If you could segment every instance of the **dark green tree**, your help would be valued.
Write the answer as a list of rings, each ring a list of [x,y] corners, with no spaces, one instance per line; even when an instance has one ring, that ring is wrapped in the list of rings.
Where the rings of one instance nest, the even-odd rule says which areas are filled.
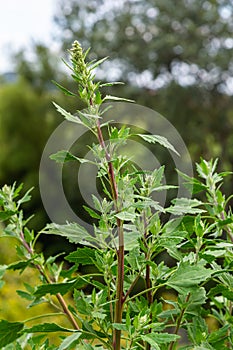
[[[182,0],[178,2],[171,0],[125,0],[116,2],[104,0],[96,0],[85,2],[78,0],[61,0],[55,18],[58,32],[56,37],[60,38],[63,48],[68,48],[74,39],[80,40],[85,48],[92,47],[92,59],[109,56],[110,58],[99,72],[99,77],[103,79],[120,79],[128,83],[127,90],[119,93],[134,99],[139,103],[155,109],[169,119],[181,134],[188,146],[194,161],[198,161],[200,155],[209,158],[215,156],[221,158],[223,167],[230,169],[233,161],[232,147],[233,141],[232,132],[233,104],[232,99],[233,89],[232,85],[233,49],[233,0],[223,0]]]
[[[63,103],[65,98],[55,87],[51,90],[45,89],[38,91],[33,84],[34,80],[30,81],[20,76],[16,83],[3,84],[0,88],[0,185],[11,184],[17,180],[17,184],[24,183],[24,190],[34,187],[31,204],[26,207],[28,217],[34,212],[38,212],[31,224],[38,229],[42,228],[48,220],[47,215],[43,207],[40,196],[39,181],[39,170],[41,158],[44,148],[51,134],[56,128],[62,120],[56,112],[51,102],[52,101]],[[75,112],[75,100],[68,99],[66,106]],[[48,191],[54,191],[52,184],[52,180],[48,184]],[[46,80],[42,82],[45,84]],[[67,182],[69,185],[69,178]]]
[[[201,0],[182,0],[178,2],[170,0],[156,0],[143,1],[126,0],[117,2],[104,0],[97,0],[85,2],[78,0],[71,0],[65,1],[61,0],[55,19],[60,31],[60,39],[65,47],[69,46],[74,37],[80,38],[87,47],[91,46],[93,51],[92,55],[97,57],[110,56],[109,66],[113,63],[116,71],[120,78],[150,89],[157,89],[174,81],[182,86],[195,85],[204,86],[209,89],[217,89],[222,92],[228,91],[229,78],[232,72],[232,54],[233,44],[232,33],[233,27],[232,22],[233,2],[222,0],[207,1]],[[112,74],[106,70],[107,74]]]
[[[48,137],[54,128],[58,121],[55,117],[52,105],[50,101],[51,97],[49,93],[43,98],[34,91],[29,84],[20,79],[17,83],[3,85],[0,89],[0,183],[12,183],[16,180],[19,183],[23,182],[27,184],[27,189],[32,186],[35,187],[31,210],[38,210],[41,214],[38,218],[38,222],[44,216],[41,206],[38,185],[38,173],[41,154]]]

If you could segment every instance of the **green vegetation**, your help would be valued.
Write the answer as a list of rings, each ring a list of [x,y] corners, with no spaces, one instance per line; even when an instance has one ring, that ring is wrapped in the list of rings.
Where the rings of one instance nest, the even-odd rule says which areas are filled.
[[[18,83],[3,85],[0,89],[0,126],[0,146],[1,150],[0,155],[0,180],[2,185],[5,183],[12,183],[16,179],[26,184],[26,190],[35,185],[34,197],[31,206],[31,212],[37,211],[38,215],[36,224],[41,226],[40,222],[44,215],[42,210],[41,205],[38,187],[38,172],[41,154],[45,144],[51,132],[58,123],[51,105],[52,94],[47,93],[43,97],[38,95],[31,87],[30,85],[23,81],[16,82]]]
[[[29,219],[25,217],[21,206],[30,200],[30,191],[21,196],[21,187],[5,185],[0,192],[1,218],[6,224],[2,236],[16,239],[18,261],[1,266],[0,274],[3,279],[4,272],[10,270],[23,272],[31,268],[37,271],[41,282],[34,285],[27,282],[18,294],[33,306],[43,301],[53,306],[57,315],[66,316],[69,326],[49,321],[47,315],[41,315],[42,322],[29,327],[29,320],[13,322],[6,320],[0,320],[0,346],[5,350],[69,349],[108,350],[174,350],[178,348],[185,350],[212,349],[221,350],[233,348],[232,304],[233,298],[232,292],[233,218],[229,202],[232,196],[226,197],[221,189],[224,177],[232,174],[217,171],[217,160],[206,161],[202,159],[196,166],[198,177],[194,178],[181,174],[194,198],[175,198],[166,207],[162,207],[152,194],[175,188],[164,183],[164,165],[152,171],[137,169],[129,157],[121,155],[120,146],[127,143],[132,136],[150,143],[159,143],[173,152],[178,153],[170,143],[159,135],[131,134],[130,128],[124,127],[118,129],[109,122],[104,123],[102,116],[109,111],[101,109],[104,101],[111,100],[125,100],[114,96],[102,94],[103,83],[94,81],[94,71],[105,59],[87,62],[87,54],[76,40],[70,51],[72,77],[78,87],[72,92],[60,86],[65,95],[76,95],[85,103],[86,108],[74,115],[55,103],[56,108],[69,122],[82,125],[92,132],[96,141],[88,147],[93,153],[103,191],[102,198],[93,197],[94,208],[84,207],[88,214],[96,220],[92,234],[76,222],[62,224],[50,223],[38,233],[27,227]],[[65,237],[74,244],[78,244],[78,248],[66,256],[60,255],[46,257],[35,249],[40,233]],[[61,150],[50,157],[60,163],[71,161],[86,163],[90,161],[65,150]],[[77,270],[80,265],[96,267],[97,273],[78,274]],[[172,267],[159,258],[164,252],[175,261]],[[48,333],[60,334],[59,345],[48,339]],[[217,320],[217,329],[209,331],[207,322],[211,319]],[[88,284],[92,286],[92,292],[85,294],[82,288]],[[161,218],[163,213],[176,215],[166,221]],[[142,281],[142,290],[134,292],[138,281]],[[165,289],[173,293],[158,297]],[[200,192],[204,196],[202,202],[198,197]],[[73,297],[65,299],[71,292]],[[70,267],[63,265],[68,261]],[[108,137],[104,139],[104,130]]]

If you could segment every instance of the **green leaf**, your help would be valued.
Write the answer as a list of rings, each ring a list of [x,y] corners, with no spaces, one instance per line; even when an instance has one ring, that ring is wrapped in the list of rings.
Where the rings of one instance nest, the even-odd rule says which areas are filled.
[[[95,69],[97,67],[102,64],[102,63],[108,59],[108,57],[103,57],[105,58],[100,59],[94,63],[92,63],[93,61],[87,64],[87,66],[89,66],[91,70]]]
[[[109,100],[118,101],[133,102],[135,101],[133,100],[123,98],[110,95],[106,95],[104,99],[103,98],[103,102]]]
[[[190,262],[181,262],[177,269],[168,280],[166,284],[171,287],[178,291],[180,294],[186,293],[192,289],[193,287],[197,287],[199,283],[200,283],[207,280],[207,279],[211,277],[213,271],[204,267],[206,263],[205,261],[199,261],[198,263],[194,265],[189,263]]]
[[[145,261],[145,259],[144,255],[140,252],[139,247],[136,247],[132,249],[126,257],[126,258],[128,262],[132,268],[132,269],[136,271],[141,269],[140,268]]]
[[[9,344],[14,341],[22,335],[22,333],[21,332],[24,326],[24,324],[20,322],[9,322],[5,320],[0,320],[0,348],[2,348],[8,344]]]
[[[41,232],[45,234],[53,234],[65,237],[72,243],[80,243],[89,236],[91,237],[86,229],[80,225],[76,223],[69,223],[62,225],[61,225],[53,223],[46,225],[46,226]]]
[[[27,292],[20,290],[16,290],[17,294],[22,298],[30,301],[34,300],[34,297],[30,294]]]
[[[90,316],[93,310],[90,303],[85,300],[85,296],[83,292],[78,290],[74,290],[74,297],[75,305],[79,313],[83,314],[84,315]]]
[[[50,159],[54,160],[58,163],[63,163],[71,161],[77,161],[81,163],[89,163],[89,160],[85,159],[79,158],[75,156],[69,152],[64,150],[61,150],[56,153],[51,155],[50,154]]]
[[[186,180],[186,182],[184,182],[184,186],[193,194],[196,194],[204,190],[206,190],[207,186],[200,182],[200,181],[181,172],[180,170],[176,169],[177,172],[182,178]]]
[[[129,251],[139,246],[138,240],[141,236],[140,232],[134,231],[130,232],[125,232],[124,237],[124,250]]]
[[[64,350],[68,348],[70,346],[74,346],[77,342],[79,338],[82,334],[81,332],[75,332],[75,333],[71,335],[64,339],[64,340],[59,347],[58,350]]]
[[[56,81],[52,80],[52,83],[56,85],[65,95],[72,96],[77,96],[76,94],[68,90],[58,83]]]
[[[208,328],[204,318],[198,316],[192,318],[192,322],[188,324],[187,329],[188,327],[188,331],[189,337],[194,344],[202,344],[204,341],[205,343],[208,336]],[[203,347],[204,349],[206,348],[204,347]]]
[[[153,346],[153,350],[161,350],[160,346],[149,337],[147,336],[142,336],[141,338],[143,339],[141,340],[148,341],[146,342]],[[143,338],[146,337],[145,339]]]
[[[167,232],[161,235],[158,241],[159,245],[160,246],[164,249],[166,249],[170,256],[171,255],[174,259],[179,260],[183,259],[182,258],[182,255],[180,251],[177,249],[177,245],[179,244],[183,244],[180,242],[184,241],[187,235],[187,232],[185,231],[181,231],[177,230],[177,232],[167,233]]]
[[[213,176],[214,172],[216,169],[218,161],[218,159],[215,159],[214,164],[212,159],[209,161],[207,161],[203,159],[202,158],[199,164],[196,164],[196,168],[198,173],[201,178],[206,179],[210,174],[212,177],[213,180]],[[216,183],[222,180],[221,176],[217,176],[217,182],[214,183]]]
[[[180,156],[179,154],[171,143],[164,137],[160,135],[154,135],[142,134],[138,134],[136,135],[140,137],[147,142],[155,144],[156,143],[158,143],[164,147],[171,150],[179,156]]]
[[[229,288],[223,285],[217,285],[217,286],[212,288],[209,292],[208,295],[210,298],[216,296],[216,295],[220,295],[228,299],[228,300],[233,301],[233,291]]]
[[[24,236],[27,243],[29,243],[33,241],[34,237],[34,232],[33,230],[29,230],[26,226],[24,229]]]
[[[85,248],[79,248],[75,251],[70,253],[65,259],[69,261],[69,262],[73,262],[79,264],[88,265],[93,264],[93,261],[95,261],[95,250],[87,247],[83,247]]]
[[[23,333],[38,333],[42,332],[46,333],[55,332],[73,332],[73,330],[62,327],[54,323],[44,323],[42,324],[36,325],[29,328],[24,329]]]
[[[187,232],[185,231],[179,231],[178,229],[174,232],[166,232],[161,235],[159,239],[159,244],[164,247],[168,248],[169,247],[177,246],[180,243],[186,238],[187,234]]]
[[[204,255],[202,256],[208,255],[212,256],[215,260],[215,258],[223,256],[224,257],[226,253],[226,250],[219,250],[221,249],[212,250],[208,249],[210,250],[207,250],[202,253]],[[207,258],[208,260],[208,257]]]
[[[92,218],[100,219],[102,217],[98,214],[92,209],[84,205],[83,206],[83,207]]]
[[[53,256],[49,256],[47,260],[46,261],[46,265],[51,264],[55,262],[57,258],[65,254],[64,252],[60,253],[56,254],[58,255]]]
[[[102,211],[102,207],[99,199],[94,195],[92,195],[92,199],[94,204],[95,209],[96,209],[101,212]]]
[[[146,209],[150,207],[155,209],[157,211],[161,212],[165,212],[164,208],[160,205],[159,206],[159,202],[157,202],[149,198],[142,196],[134,195],[135,199],[138,199],[137,203],[136,200],[132,206],[133,207],[137,209]],[[136,214],[134,214],[135,216],[136,218]]]
[[[208,338],[208,341],[213,345],[218,342],[221,338],[225,338],[225,340],[228,336],[228,331],[230,327],[230,324],[227,324],[225,325],[219,329],[213,332],[211,332]]]
[[[133,221],[135,219],[136,215],[135,213],[131,213],[126,211],[121,211],[123,212],[120,212],[114,215],[116,217],[121,220],[126,221]]]
[[[57,104],[54,101],[53,103],[59,113],[64,116],[66,120],[70,121],[75,123],[82,124],[81,120],[76,116],[73,115],[65,110]]]
[[[225,219],[224,220],[220,219],[218,221],[218,226],[221,227],[222,227],[229,224],[233,223],[233,216],[229,216],[231,217],[228,217]]]
[[[45,335],[43,334],[29,335],[25,334],[23,340],[21,344],[24,344],[24,340],[28,341],[27,342],[27,346],[30,346],[30,350],[40,350],[44,349],[49,350],[56,350],[56,348],[52,346],[49,346],[49,340],[47,339],[45,339]],[[40,349],[38,349],[38,344],[40,344]],[[25,346],[24,349],[20,349],[23,350],[25,350]],[[16,349],[11,349],[14,350]]]
[[[169,343],[173,341],[176,341],[181,337],[178,335],[166,333],[152,333],[150,334],[149,334],[141,336],[142,340],[146,341],[147,342],[154,347],[159,349],[158,346],[158,344],[164,344]]]
[[[168,208],[166,208],[166,211],[172,214],[176,215],[193,214],[197,214],[205,212],[205,210],[196,207],[204,204],[200,201],[196,199],[181,198],[177,198],[173,200],[172,201],[173,206],[171,206]]]
[[[204,288],[202,287],[196,287],[198,288],[193,288],[191,294],[190,292],[190,297],[188,303],[188,305],[186,309],[186,313],[189,314],[196,316],[198,316],[200,313],[200,305],[201,305],[205,304],[206,300],[206,292]],[[186,298],[188,296],[184,295],[183,298],[184,307],[186,307],[187,303]]]
[[[8,267],[8,265],[0,265],[0,280],[4,275],[4,274]]]
[[[34,259],[31,259],[26,261],[22,260],[24,261],[19,261],[15,263],[10,264],[8,267],[9,270],[13,270],[14,271],[19,270],[23,270],[21,271],[25,270],[26,267],[30,265],[33,260]]]
[[[40,298],[45,295],[48,294],[55,295],[58,293],[62,294],[63,295],[67,293],[69,291],[76,287],[79,288],[80,288],[86,285],[87,282],[85,281],[80,277],[78,277],[78,278],[72,281],[68,282],[60,283],[46,284],[38,286],[35,291],[34,294],[36,297]]]
[[[100,115],[87,113],[88,112],[80,111],[78,109],[77,114],[82,124],[91,130],[95,126],[96,122],[97,119],[101,118]]]
[[[178,186],[172,185],[163,185],[159,186],[153,189],[154,192],[158,192],[171,189],[175,189],[179,187]]]
[[[0,214],[0,221],[4,221],[7,220],[16,213],[16,211],[10,210],[4,210],[6,211],[1,211]]]
[[[127,326],[124,324],[118,323],[114,323],[112,324],[113,328],[114,328],[118,330],[127,331]]]
[[[115,81],[117,82],[112,82],[100,84],[99,86],[102,87],[110,86],[117,85],[124,85],[124,83],[122,82]]]
[[[21,191],[23,187],[23,183],[22,183],[17,187],[16,188],[16,183],[15,181],[12,187],[13,197],[14,198],[18,197],[18,196]]]
[[[19,208],[21,204],[25,203],[26,202],[30,201],[31,197],[30,192],[34,189],[33,187],[29,189],[24,195],[24,196],[17,201],[17,208]]]
[[[95,103],[100,105],[102,102],[101,93],[100,95],[99,89],[97,92],[96,90]]]

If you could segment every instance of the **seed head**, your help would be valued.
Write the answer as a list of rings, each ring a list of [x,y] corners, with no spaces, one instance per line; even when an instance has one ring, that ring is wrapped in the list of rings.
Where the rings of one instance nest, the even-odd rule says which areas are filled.
[[[78,62],[83,59],[83,52],[82,48],[80,44],[77,40],[75,40],[72,45],[72,47],[70,51],[71,51],[71,57],[74,61]]]
[[[75,40],[72,45],[72,47],[70,50],[71,55],[71,59],[73,63],[75,71],[80,75],[85,75],[86,72],[87,74],[87,69],[86,64],[84,58],[84,54],[82,48],[80,44],[77,40]]]

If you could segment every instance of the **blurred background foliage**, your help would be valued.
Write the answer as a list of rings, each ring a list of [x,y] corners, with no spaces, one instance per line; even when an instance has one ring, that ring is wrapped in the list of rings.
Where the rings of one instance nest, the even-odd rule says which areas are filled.
[[[200,156],[204,158],[220,157],[219,166],[225,170],[232,170],[233,154],[233,35],[233,0],[181,0],[177,2],[170,0],[91,0],[87,1],[77,0],[59,0],[54,15],[54,41],[60,49],[57,55],[42,43],[35,43],[33,48],[34,56],[33,60],[27,59],[23,50],[14,55],[16,81],[8,82],[1,76],[0,98],[0,183],[24,182],[26,191],[31,185],[35,187],[31,204],[26,208],[29,214],[36,213],[31,226],[40,229],[48,219],[40,199],[38,180],[38,172],[41,155],[45,144],[51,133],[62,120],[51,104],[52,99],[71,111],[83,107],[75,98],[63,96],[50,81],[55,80],[72,90],[72,83],[68,78],[60,59],[75,39],[79,40],[85,49],[91,47],[90,60],[109,56],[109,58],[97,72],[97,78],[103,80],[120,80],[125,82],[124,86],[114,87],[114,94],[133,99],[139,104],[149,107],[165,116],[176,128],[185,142],[194,162],[198,161]],[[71,202],[75,204],[76,193],[71,189]],[[70,181],[64,175],[65,188],[69,188]],[[227,192],[233,192],[232,183],[227,183]],[[79,208],[80,198],[76,198],[76,207]],[[168,161],[165,153],[163,161],[165,165]],[[83,145],[88,144],[88,140],[83,140]]]
[[[156,0],[142,1],[126,0],[116,2],[112,1],[95,0],[86,2],[72,0],[61,1],[55,19],[64,48],[69,47],[74,38],[78,38],[85,47],[92,47],[91,58],[109,56],[109,60],[104,64],[100,76],[106,79],[118,79],[127,83],[123,96],[132,97],[139,103],[155,109],[171,121],[178,130],[189,148],[194,161],[198,160],[201,155],[206,158],[219,156],[224,167],[231,168],[233,154],[232,143],[233,104],[232,100],[233,88],[233,2],[228,0],[205,1],[201,0],[182,0],[178,2],[171,0]]]

